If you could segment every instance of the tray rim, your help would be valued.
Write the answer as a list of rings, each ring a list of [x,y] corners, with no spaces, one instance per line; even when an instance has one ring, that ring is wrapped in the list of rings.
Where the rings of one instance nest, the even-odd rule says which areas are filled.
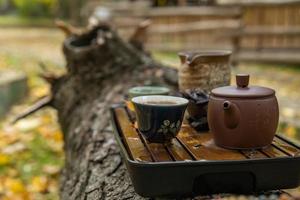
[[[113,104],[110,108],[110,113],[111,121],[113,129],[113,133],[117,142],[121,149],[121,152],[124,156],[127,162],[136,167],[144,167],[146,166],[151,167],[176,166],[187,165],[191,166],[192,165],[196,166],[203,165],[219,165],[236,164],[241,165],[239,164],[260,163],[273,162],[294,161],[300,161],[300,156],[290,157],[284,157],[270,158],[264,159],[266,158],[260,158],[240,160],[204,160],[182,161],[172,161],[150,162],[142,162],[136,161],[131,159],[128,153],[126,148],[121,140],[119,126],[118,128],[116,116],[114,109],[119,108],[125,107],[125,105],[121,103],[117,103],[119,104]],[[296,143],[293,141],[291,141],[285,136],[280,135],[276,133],[276,136],[281,139],[290,144],[300,149],[300,145]]]

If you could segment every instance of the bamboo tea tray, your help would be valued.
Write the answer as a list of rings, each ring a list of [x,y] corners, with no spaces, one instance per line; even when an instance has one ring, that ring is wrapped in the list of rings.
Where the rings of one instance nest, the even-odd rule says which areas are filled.
[[[135,189],[137,193],[144,197],[171,196],[190,196],[202,194],[227,193],[250,193],[269,190],[292,188],[297,187],[300,182],[300,147],[288,140],[278,135],[274,139],[272,145],[262,150],[229,150],[218,147],[214,144],[212,137],[210,133],[201,133],[197,132],[187,124],[183,124],[179,134],[173,141],[173,145],[168,145],[149,143],[143,137],[135,128],[134,115],[122,105],[114,105],[111,110],[112,121],[114,126],[116,138],[120,146],[128,170]]]

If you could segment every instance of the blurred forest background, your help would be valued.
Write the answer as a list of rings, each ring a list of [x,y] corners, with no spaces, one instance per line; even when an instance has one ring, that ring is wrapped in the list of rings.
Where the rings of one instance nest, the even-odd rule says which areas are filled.
[[[95,0],[0,0],[0,110],[1,118],[0,141],[0,199],[58,199],[59,185],[59,173],[64,163],[63,144],[63,137],[57,122],[55,110],[45,109],[33,115],[14,124],[9,123],[15,116],[49,92],[49,85],[40,77],[41,73],[50,72],[58,75],[64,73],[64,67],[65,63],[61,48],[65,36],[54,24],[55,19],[61,19],[78,27],[104,20],[113,24],[124,39],[128,39],[132,35],[132,31],[142,20],[150,19],[151,23],[147,40],[146,47],[158,61],[174,67],[179,67],[178,51],[188,49],[230,49],[234,51],[233,61],[238,65],[233,68],[233,75],[238,72],[251,73],[251,83],[271,87],[277,91],[281,111],[279,132],[295,140],[300,140],[300,64],[299,60],[300,38],[300,1],[278,1],[274,0],[272,6],[262,4],[263,1],[205,0],[138,0],[134,1],[116,0],[111,1]]]

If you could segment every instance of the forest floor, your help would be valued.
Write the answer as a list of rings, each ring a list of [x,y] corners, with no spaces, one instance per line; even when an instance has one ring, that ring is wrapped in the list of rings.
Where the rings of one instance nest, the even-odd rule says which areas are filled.
[[[55,110],[48,108],[38,112],[27,118],[20,121],[13,126],[9,123],[13,117],[21,111],[25,109],[35,101],[42,96],[48,94],[49,90],[48,84],[38,76],[45,70],[39,66],[41,62],[45,64],[47,70],[59,74],[64,72],[64,63],[61,51],[61,44],[65,36],[57,30],[44,28],[2,28],[0,32],[0,70],[15,70],[25,72],[28,77],[28,82],[30,90],[27,98],[18,105],[13,108],[0,123],[0,199],[12,199],[16,200],[20,199],[58,199],[58,189],[59,173],[63,165],[64,156],[63,151],[63,141],[61,132],[56,119],[56,114]]]
[[[49,85],[37,76],[45,70],[39,65],[43,62],[47,70],[59,74],[64,73],[64,60],[61,51],[61,47],[64,36],[59,30],[48,28],[2,28],[0,32],[0,70],[15,70],[25,72],[29,79],[29,83],[30,91],[28,97],[18,105],[14,107],[0,123],[0,199],[58,199],[58,189],[59,174],[64,161],[62,135],[56,117],[56,113],[53,109],[48,108],[38,112],[27,118],[20,121],[13,126],[9,122],[14,116],[26,108],[39,98],[49,92]],[[272,87],[276,89],[281,109],[281,120],[285,122],[280,126],[280,131],[293,138],[300,140],[300,130],[297,123],[300,122],[300,93],[298,92],[300,87],[300,68],[295,67],[264,65],[242,65],[232,70],[234,73],[238,72],[251,73],[251,83]],[[159,53],[155,52],[154,57],[159,60],[175,67],[179,67],[179,60],[175,53]]]

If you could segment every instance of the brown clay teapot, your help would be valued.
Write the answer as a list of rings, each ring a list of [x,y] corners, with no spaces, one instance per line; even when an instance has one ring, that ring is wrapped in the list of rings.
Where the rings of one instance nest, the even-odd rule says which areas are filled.
[[[236,77],[237,86],[230,86],[220,87],[212,90],[211,93],[208,106],[208,121],[210,129],[214,137],[215,142],[217,145],[225,148],[236,149],[262,148],[271,144],[277,128],[279,117],[279,112],[278,103],[275,95],[275,91],[269,88],[256,86],[248,86],[249,82],[249,75],[245,74],[238,74]]]

